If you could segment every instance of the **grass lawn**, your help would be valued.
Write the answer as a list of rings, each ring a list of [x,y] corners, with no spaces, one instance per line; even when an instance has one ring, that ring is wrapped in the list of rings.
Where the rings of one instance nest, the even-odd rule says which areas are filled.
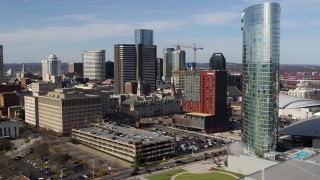
[[[184,156],[177,156],[175,157],[171,158],[175,160],[176,160],[184,158]]]
[[[210,172],[212,173],[200,174],[194,174],[188,173],[180,175],[179,176],[174,179],[176,180],[192,180],[196,179],[203,180],[235,180],[235,178],[228,175],[214,172]]]
[[[153,175],[146,177],[147,179],[152,180],[170,180],[170,178],[176,174],[183,172],[186,172],[182,169],[176,169],[178,170],[169,171],[162,173]]]
[[[226,172],[234,175],[240,177],[240,178],[245,177],[245,176],[241,174],[228,171],[216,168],[212,168],[212,170],[217,171]]]

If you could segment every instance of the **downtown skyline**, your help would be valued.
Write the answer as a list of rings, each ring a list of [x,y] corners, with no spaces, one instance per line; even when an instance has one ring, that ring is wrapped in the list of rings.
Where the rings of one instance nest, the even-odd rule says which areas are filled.
[[[207,0],[199,2],[189,1],[172,1],[151,2],[144,0],[133,1],[125,0],[119,2],[98,0],[92,1],[85,0],[55,1],[26,0],[13,2],[8,0],[2,0],[0,4],[0,19],[3,24],[0,33],[0,44],[4,46],[4,63],[15,63],[40,62],[50,54],[56,54],[62,62],[81,62],[82,51],[99,49],[106,50],[106,60],[114,60],[114,44],[134,44],[134,29],[146,28],[154,30],[154,43],[157,47],[157,57],[163,58],[162,48],[174,48],[173,44],[178,44],[192,46],[193,43],[205,49],[197,51],[197,63],[208,63],[213,52],[222,52],[225,56],[227,62],[242,63],[241,58],[242,37],[241,32],[241,13],[244,8],[258,3],[267,2],[260,0],[232,0],[225,2],[216,0],[212,1]],[[301,2],[297,0],[277,0],[281,5],[282,12],[281,17],[281,45],[280,64],[318,64],[320,53],[317,49],[320,45],[319,19],[320,15],[320,1],[314,0],[309,0]],[[186,62],[193,62],[193,49],[184,49],[186,53]]]

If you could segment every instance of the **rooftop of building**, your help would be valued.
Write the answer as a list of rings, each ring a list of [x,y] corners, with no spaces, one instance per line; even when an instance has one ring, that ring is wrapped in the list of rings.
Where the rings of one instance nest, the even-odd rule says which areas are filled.
[[[138,105],[147,104],[160,103],[176,101],[174,100],[176,99],[172,96],[165,96],[164,98],[160,98],[154,94],[149,95],[144,97],[141,97],[135,94],[131,95],[121,104],[133,104]]]
[[[5,117],[1,118],[0,119],[0,124],[7,123],[16,123],[19,121],[13,120],[11,121],[9,118]]]
[[[205,117],[212,116],[213,114],[200,113],[196,112],[191,112],[190,113],[186,113],[184,114],[194,116]]]
[[[291,96],[279,93],[279,108],[283,109],[287,109],[304,108],[311,107],[320,106],[320,101],[308,99]]]
[[[61,99],[68,99],[73,98],[71,99],[80,98],[98,97],[100,95],[88,94],[81,92],[74,90],[76,89],[68,88],[58,88],[53,91],[47,92],[49,93],[43,96],[39,96],[39,97],[44,98]]]
[[[227,92],[228,96],[242,96],[242,94],[239,89],[235,86],[227,86]]]
[[[314,180],[319,180],[320,174],[320,164],[308,161],[295,160],[291,159],[291,160],[286,161],[270,167],[265,169],[264,172],[264,178],[262,178],[262,171],[259,171],[245,177],[251,178],[253,180],[271,179],[292,180],[299,180],[303,179]],[[247,178],[242,178],[242,180],[243,180]]]
[[[157,141],[163,141],[173,139],[170,137],[166,136],[152,132],[147,131],[133,128],[131,127],[126,127],[126,125],[115,125],[117,124],[111,122],[107,122],[99,125],[95,123],[95,127],[86,128],[78,129],[78,130],[82,132],[89,133],[96,136],[103,137],[114,140],[131,144],[132,143],[143,143],[141,144]]]
[[[299,136],[316,137],[320,137],[320,116],[315,116],[313,117],[298,121],[280,130],[279,131],[279,135],[292,135]]]

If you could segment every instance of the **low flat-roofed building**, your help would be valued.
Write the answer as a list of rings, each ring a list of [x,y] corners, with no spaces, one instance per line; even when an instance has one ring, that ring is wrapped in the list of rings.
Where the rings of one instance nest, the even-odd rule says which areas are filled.
[[[102,124],[92,124],[92,127],[88,128],[76,129],[72,129],[72,138],[81,142],[89,146],[107,153],[115,156],[132,162],[136,156],[139,156],[146,160],[152,160],[161,159],[165,157],[171,157],[175,155],[175,146],[174,148],[175,139],[171,137],[160,135],[156,133],[123,126],[116,125],[112,123],[104,123]]]
[[[58,85],[56,83],[42,82],[35,82],[31,83],[31,88],[32,92],[38,95],[44,95],[48,93],[49,91],[53,91],[54,89],[58,88]]]
[[[320,164],[311,161],[307,161],[295,160],[291,159],[291,160],[286,161],[273,166],[267,168],[262,171],[263,170],[260,170],[245,177],[240,180],[261,180],[265,179],[276,180],[301,180],[305,179],[312,180],[318,180],[320,176]]]
[[[0,137],[6,137],[15,138],[19,137],[19,122],[17,121],[11,121],[7,119],[0,119]]]
[[[206,126],[209,122],[209,121],[213,119],[214,115],[210,114],[200,113],[194,112],[190,112],[192,113],[187,113],[183,115],[177,115],[173,116],[173,124],[177,127],[181,127],[193,129],[197,129],[202,131],[206,131]]]
[[[320,101],[296,97],[283,94],[279,94],[279,116],[284,118],[289,117],[293,118],[294,119],[303,119],[308,118],[314,116],[315,113],[320,112]]]
[[[297,97],[309,99],[316,100],[320,100],[320,90],[318,89],[307,87],[298,87],[295,89],[291,89],[288,91],[288,95]]]
[[[227,129],[225,126],[221,126],[218,121],[216,116],[214,114],[210,114],[194,112],[189,112],[191,113],[186,113],[183,115],[174,115],[172,119],[173,119],[173,123],[175,127],[180,127],[192,130],[196,130],[209,133],[221,132],[226,130]]]
[[[156,116],[160,116],[172,114],[178,113],[177,114],[181,113],[181,111],[180,100],[176,100],[173,96],[167,96],[163,98],[159,98],[158,96],[152,95],[144,97],[141,97],[137,95],[133,95],[121,103],[121,110],[126,111],[135,111],[138,113],[140,118],[147,117]]]

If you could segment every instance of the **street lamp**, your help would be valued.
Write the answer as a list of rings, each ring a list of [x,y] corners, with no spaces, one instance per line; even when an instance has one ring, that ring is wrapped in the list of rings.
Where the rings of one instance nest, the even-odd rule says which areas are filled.
[[[93,179],[95,175],[94,172],[94,163],[95,161],[93,159],[93,172],[92,170],[93,177]]]
[[[60,176],[61,180],[62,180],[63,169],[61,167],[60,172]]]

